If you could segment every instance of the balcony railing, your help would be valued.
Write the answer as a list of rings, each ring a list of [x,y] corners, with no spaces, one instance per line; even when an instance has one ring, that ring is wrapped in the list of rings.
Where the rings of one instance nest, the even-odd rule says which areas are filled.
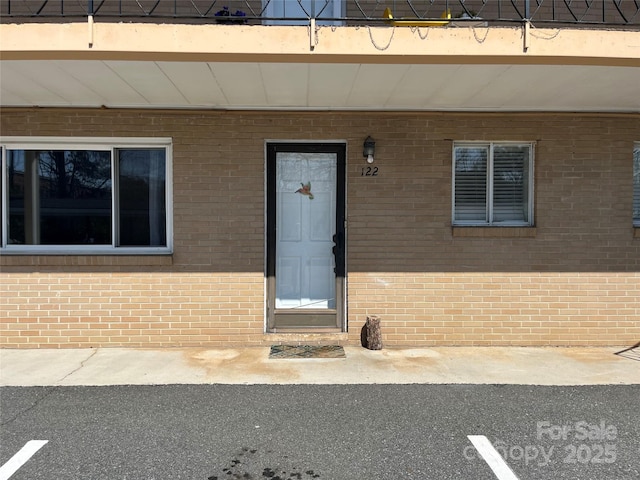
[[[0,19],[4,23],[78,21],[90,16],[96,21],[108,22],[137,21],[164,23],[235,23],[258,24],[308,24],[313,18],[318,24],[349,25],[402,24],[420,26],[420,20],[425,26],[444,25],[443,17],[456,22],[479,21],[490,23],[518,23],[529,21],[537,25],[579,25],[638,28],[640,24],[640,1],[635,0],[387,0],[159,0],[0,0]],[[388,17],[389,11],[393,17],[393,22]]]

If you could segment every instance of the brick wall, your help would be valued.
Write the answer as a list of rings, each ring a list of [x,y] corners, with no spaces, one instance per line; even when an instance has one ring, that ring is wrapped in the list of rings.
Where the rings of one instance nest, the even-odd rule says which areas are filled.
[[[174,254],[170,256],[29,256],[3,255],[0,259],[0,345],[7,347],[191,346],[255,345],[272,341],[264,332],[264,139],[347,140],[348,298],[349,343],[357,344],[367,314],[380,315],[385,345],[626,345],[640,341],[640,237],[631,224],[633,142],[640,140],[640,115],[447,114],[159,112],[107,110],[3,110],[0,119],[2,136],[160,136],[173,138]],[[475,229],[451,227],[451,149],[453,140],[500,140],[535,141],[535,229]],[[375,138],[377,177],[362,176],[362,142],[368,134]]]

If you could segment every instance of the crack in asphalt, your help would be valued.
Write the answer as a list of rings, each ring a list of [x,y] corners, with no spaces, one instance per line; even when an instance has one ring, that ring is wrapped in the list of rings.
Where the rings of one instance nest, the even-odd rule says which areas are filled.
[[[81,361],[78,367],[65,375],[56,382],[58,385],[42,387],[45,393],[34,401],[30,406],[18,412],[11,418],[0,424],[1,427],[11,424],[23,415],[29,412],[38,406],[61,386],[60,383],[84,367],[86,362],[87,362],[97,353],[99,349],[95,349],[88,357]]]

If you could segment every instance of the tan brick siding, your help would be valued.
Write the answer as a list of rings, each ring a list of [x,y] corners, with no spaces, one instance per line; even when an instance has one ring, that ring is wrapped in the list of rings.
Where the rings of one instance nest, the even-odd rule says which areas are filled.
[[[2,274],[3,320],[1,326],[2,345],[6,347],[60,347],[115,346],[148,347],[256,344],[262,333],[263,313],[263,278],[261,274],[239,273],[230,274],[174,273],[157,274],[152,272],[82,273],[65,273],[50,272],[36,274],[30,273]]]
[[[372,113],[311,113],[132,111],[116,110],[4,109],[0,116],[2,136],[156,136],[173,137],[174,254],[170,256],[1,256],[0,261],[0,345],[5,347],[208,346],[269,344],[272,337],[264,334],[264,139],[299,140],[343,140],[347,142],[348,294],[348,343],[357,344],[367,314],[380,315],[385,345],[624,345],[640,342],[640,238],[631,225],[633,142],[640,140],[640,115]],[[535,229],[451,229],[451,149],[453,140],[511,140],[536,142],[535,171]],[[362,176],[362,142],[368,134],[375,138],[377,177]]]
[[[635,342],[639,339],[639,315],[640,303],[637,293],[640,282],[640,274],[578,273],[563,273],[532,274],[512,273],[463,273],[443,274],[371,273],[352,276],[349,289],[353,297],[350,314],[353,319],[365,318],[369,313],[381,316],[387,343],[410,345],[606,345]]]

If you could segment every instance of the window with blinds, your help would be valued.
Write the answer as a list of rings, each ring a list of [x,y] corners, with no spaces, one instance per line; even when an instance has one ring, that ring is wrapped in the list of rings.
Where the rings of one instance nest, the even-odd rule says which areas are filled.
[[[636,143],[634,147],[633,158],[633,225],[639,227],[640,227],[640,143]]]
[[[453,154],[453,225],[527,226],[532,224],[533,144],[529,143],[455,143]]]

